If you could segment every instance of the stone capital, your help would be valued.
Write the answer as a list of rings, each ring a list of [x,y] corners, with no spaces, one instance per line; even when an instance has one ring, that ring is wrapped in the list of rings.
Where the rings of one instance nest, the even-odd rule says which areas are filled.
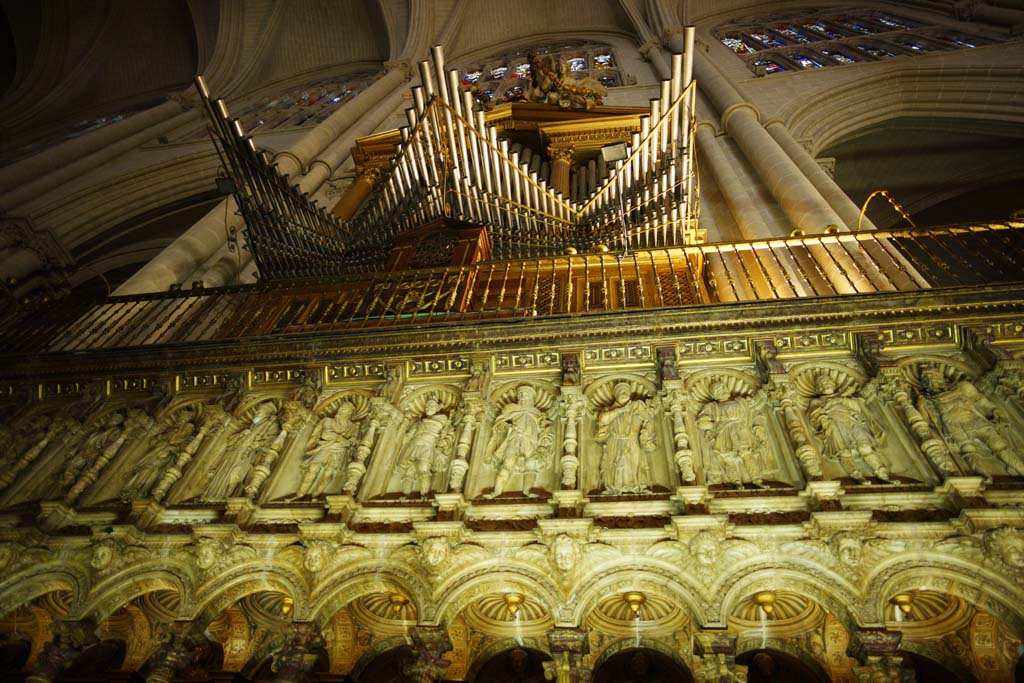
[[[847,655],[863,663],[867,662],[870,657],[881,657],[895,654],[899,646],[902,636],[902,632],[883,629],[858,629],[852,636],[847,651]]]

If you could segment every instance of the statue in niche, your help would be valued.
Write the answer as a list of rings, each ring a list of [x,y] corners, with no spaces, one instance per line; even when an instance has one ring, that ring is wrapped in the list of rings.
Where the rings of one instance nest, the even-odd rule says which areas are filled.
[[[400,453],[395,472],[401,481],[402,494],[408,496],[417,490],[422,497],[430,492],[435,475],[446,472],[454,443],[454,432],[449,415],[441,411],[440,403],[435,396],[431,396],[426,400],[423,416],[416,421],[407,434],[406,444]]]
[[[333,417],[324,417],[317,424],[307,443],[305,458],[301,466],[302,480],[295,495],[296,499],[308,496],[315,498],[330,492],[338,475],[344,471],[350,451],[356,443],[359,432],[359,423],[352,419],[357,407],[348,399],[340,402]]]
[[[735,396],[727,383],[721,380],[715,380],[709,389],[712,400],[704,405],[698,415],[697,425],[704,434],[710,458],[706,465],[707,481],[713,484],[729,482],[742,489],[747,484],[761,486],[766,478],[776,474],[764,455],[767,449],[766,420],[763,414],[753,408],[751,399],[743,396]]]
[[[209,478],[204,491],[200,494],[200,498],[207,501],[222,500],[236,495],[250,470],[264,452],[268,449],[280,430],[276,405],[271,401],[265,401],[257,407],[249,425],[237,437],[226,451],[223,458],[211,468],[208,474]]]
[[[485,460],[485,464],[498,470],[493,490],[483,497],[492,498],[500,496],[511,478],[521,475],[523,496],[536,497],[531,491],[539,473],[551,456],[554,438],[551,428],[551,420],[535,404],[537,390],[527,385],[521,385],[516,391],[518,401],[505,406],[495,420],[493,432],[487,448],[488,456]]]
[[[598,414],[596,441],[604,446],[600,466],[601,485],[605,493],[615,495],[646,492],[650,490],[651,480],[650,469],[647,462],[647,454],[655,449],[655,424],[653,412],[646,401],[632,398],[632,388],[628,382],[618,382],[613,389],[614,403]]]
[[[195,419],[197,414],[195,408],[189,407],[175,411],[161,420],[148,444],[147,451],[133,469],[131,474],[120,495],[120,499],[125,502],[145,498],[153,487],[160,479],[167,467],[174,463],[179,453],[188,445],[196,430]]]
[[[880,425],[869,417],[863,398],[837,394],[837,386],[832,376],[824,372],[815,374],[815,388],[819,395],[808,403],[807,415],[811,425],[822,442],[825,457],[837,462],[850,478],[863,483],[872,475],[884,481],[890,481],[890,468],[877,451],[885,435]]]
[[[987,398],[968,380],[960,380],[950,387],[940,368],[926,365],[919,373],[923,390],[918,399],[918,409],[941,435],[952,452],[961,455],[972,470],[989,478],[1005,469],[1012,476],[1024,476],[1024,463],[1007,438],[1008,422],[1006,414]]]
[[[81,445],[65,463],[60,475],[59,486],[61,492],[66,493],[74,485],[78,478],[100,455],[106,449],[112,446],[125,432],[126,426],[131,427],[136,432],[141,429],[143,434],[150,424],[139,424],[139,418],[132,419],[132,424],[126,425],[126,417],[123,411],[118,410],[107,414],[93,430],[86,436]],[[142,413],[151,423],[152,418]],[[132,411],[138,413],[142,411]]]

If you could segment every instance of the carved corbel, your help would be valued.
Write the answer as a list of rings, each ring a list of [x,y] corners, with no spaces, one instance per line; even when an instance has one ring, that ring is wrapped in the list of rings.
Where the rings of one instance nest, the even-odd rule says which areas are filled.
[[[584,663],[584,658],[589,652],[589,641],[586,629],[578,628],[554,628],[547,632],[548,640],[553,660],[544,663],[545,677],[549,680],[559,683],[590,683],[592,671]]]
[[[852,349],[854,355],[868,376],[872,378],[878,375],[881,367],[881,353],[884,345],[877,332],[867,331],[852,333]]]
[[[964,354],[980,369],[982,373],[986,373],[994,369],[1000,360],[1009,360],[1011,356],[1007,351],[994,345],[994,337],[991,333],[967,327],[959,327],[959,345]]]
[[[323,647],[326,642],[318,627],[314,624],[306,622],[299,622],[290,624],[290,632],[286,644],[273,658],[272,669],[276,674],[272,683],[300,683],[307,680],[307,675],[312,669],[318,658],[317,650]]]
[[[747,667],[736,663],[736,637],[723,630],[705,630],[701,629],[694,635],[693,646],[695,661],[694,673],[697,683],[741,683],[746,681]]]
[[[199,655],[204,644],[208,642],[204,633],[205,625],[194,621],[176,621],[162,626],[163,641],[156,651],[149,659],[149,674],[146,679],[146,683],[171,683],[178,674],[193,663]]]
[[[786,372],[784,365],[777,359],[778,349],[774,341],[770,339],[754,340],[751,345],[751,350],[755,367],[757,371],[762,384],[768,384],[772,375],[784,375]]]
[[[413,642],[412,647],[415,658],[413,662],[406,666],[403,673],[415,683],[433,683],[440,678],[452,662],[443,656],[454,649],[446,628],[439,626],[434,627],[422,626],[416,626],[409,630],[409,635]]]
[[[883,629],[860,629],[852,635],[846,654],[858,660],[861,666],[855,666],[853,670],[860,683],[899,683],[902,679],[900,672],[902,661],[902,656],[897,651],[902,635],[899,631],[891,631]]]
[[[84,650],[99,642],[96,633],[96,624],[91,621],[83,620],[81,621],[59,621],[55,624],[52,639],[44,645],[43,649],[36,662],[32,672],[26,679],[26,683],[51,683],[57,679],[61,672],[71,666]]]

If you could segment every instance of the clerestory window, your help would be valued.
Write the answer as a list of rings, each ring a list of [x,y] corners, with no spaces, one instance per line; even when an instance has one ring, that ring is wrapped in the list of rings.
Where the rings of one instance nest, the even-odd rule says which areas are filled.
[[[848,11],[804,10],[783,16],[743,18],[718,27],[714,33],[722,43],[745,61],[749,69],[759,76],[884,60],[896,57],[959,49],[968,49],[993,42],[991,39],[877,10],[861,9]]]

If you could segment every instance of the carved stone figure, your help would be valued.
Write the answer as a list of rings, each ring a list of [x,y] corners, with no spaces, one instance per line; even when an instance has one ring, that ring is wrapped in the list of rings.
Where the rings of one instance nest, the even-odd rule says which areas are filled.
[[[436,397],[430,396],[426,402],[423,415],[411,428],[407,434],[406,443],[401,452],[396,468],[403,494],[409,495],[415,490],[425,497],[431,490],[435,475],[446,472],[454,443],[454,433],[449,416],[441,411],[440,403]]]
[[[807,412],[810,423],[821,440],[825,457],[833,460],[839,464],[848,476],[860,482],[865,481],[872,475],[888,482],[890,474],[890,469],[877,450],[884,436],[879,424],[869,417],[862,398],[853,396],[843,396],[836,393],[836,381],[828,374],[823,372],[816,375],[814,383],[819,396],[809,402]]]
[[[149,441],[147,451],[135,466],[120,496],[121,500],[128,501],[145,498],[169,466],[174,463],[180,451],[188,445],[196,430],[194,422],[196,415],[195,410],[186,408],[174,412],[163,419],[158,426],[154,435]]]
[[[568,63],[551,55],[531,55],[529,59],[531,74],[531,83],[521,97],[526,101],[552,104],[564,109],[590,109],[603,103],[603,98],[607,93],[607,89],[594,79],[586,78],[577,80],[571,76]]]
[[[280,430],[280,426],[277,417],[277,406],[271,401],[265,401],[257,407],[249,425],[238,436],[225,452],[226,457],[219,463],[215,463],[209,472],[209,479],[204,491],[199,495],[202,500],[221,500],[237,495],[250,469],[263,453],[272,443]]]
[[[512,476],[521,475],[523,495],[531,497],[536,495],[530,492],[539,472],[551,457],[554,436],[551,432],[551,421],[535,404],[536,390],[528,385],[521,385],[516,391],[518,402],[505,405],[495,420],[493,433],[487,448],[488,453],[485,464],[498,469],[493,491],[484,498],[494,498],[501,495]]]
[[[918,408],[942,436],[951,451],[959,454],[974,471],[990,477],[1004,468],[1013,476],[1024,476],[1024,462],[1006,437],[1007,417],[994,403],[987,398],[968,380],[961,380],[950,387],[939,367],[925,366],[920,373],[923,391],[918,400]]]
[[[598,414],[596,441],[603,444],[604,449],[600,465],[601,484],[605,493],[614,495],[647,492],[651,484],[651,477],[646,453],[655,450],[655,425],[653,413],[646,401],[632,398],[632,387],[626,382],[620,382],[613,387],[614,403]]]
[[[733,396],[730,388],[724,381],[714,381],[710,387],[710,393],[713,400],[705,404],[698,415],[697,424],[705,436],[711,462],[706,463],[706,475],[709,483],[731,482],[741,488],[746,484],[762,485],[766,477],[774,476],[775,472],[764,455],[767,441],[764,415],[754,409],[749,398],[742,396]]]
[[[322,389],[322,382],[319,375],[314,371],[307,371],[302,380],[301,385],[294,393],[292,397],[292,401],[297,401],[310,410],[313,408]]]
[[[87,435],[82,444],[66,462],[60,473],[59,485],[61,492],[67,492],[75,483],[80,475],[102,454],[104,450],[110,447],[121,437],[125,430],[125,414],[120,411],[113,411],[104,417],[91,433]]]
[[[297,499],[305,496],[318,497],[330,492],[338,475],[344,471],[350,452],[356,443],[359,431],[359,424],[352,419],[357,406],[348,400],[343,400],[339,404],[334,416],[321,419],[310,436],[306,448],[306,457],[302,464],[302,479],[296,494]]]

